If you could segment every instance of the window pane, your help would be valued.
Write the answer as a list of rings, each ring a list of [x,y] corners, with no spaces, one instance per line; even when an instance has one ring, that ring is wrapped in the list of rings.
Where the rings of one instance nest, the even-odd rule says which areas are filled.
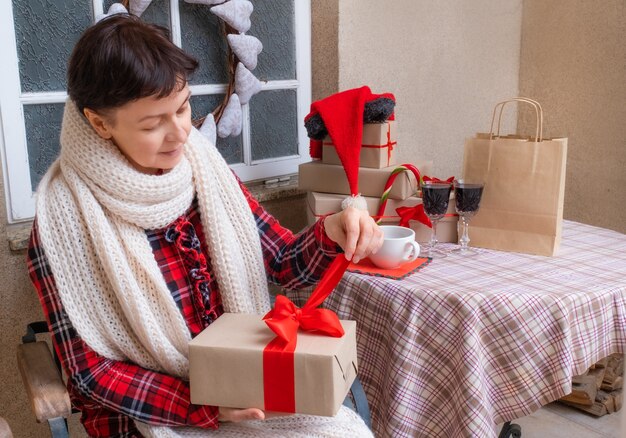
[[[298,155],[298,143],[296,90],[274,90],[262,92],[253,97],[250,102],[251,135],[252,161],[293,155]]]
[[[295,21],[294,0],[254,1],[254,11],[251,16],[252,26],[247,33],[260,39],[264,47],[259,57],[258,64],[254,72],[260,80],[273,80],[296,79],[295,42]],[[206,5],[190,4],[180,0],[179,4],[181,21],[182,47],[200,61],[200,67],[190,82],[194,84],[209,83],[226,83],[228,79],[226,62],[227,46],[220,20],[210,12],[210,8]]]
[[[44,0],[13,0],[13,6],[21,87],[23,92],[62,91],[66,88],[66,64],[72,49],[84,29],[92,23],[92,9],[91,2],[83,0],[68,0],[51,2]]]
[[[196,58],[201,64],[190,81],[191,84],[211,84],[228,82],[227,67],[227,46],[226,39],[223,35],[223,27],[219,19],[211,13],[207,5],[187,3],[181,0],[179,4],[180,12],[182,48]]]
[[[271,1],[254,1],[254,10],[251,16],[252,25],[248,33],[260,39],[263,44],[263,50],[259,55],[257,68],[253,71],[260,80],[281,80],[296,79],[295,36],[295,19],[294,0],[273,0]]]
[[[243,151],[242,136],[240,135],[236,137],[228,137],[224,139],[217,137],[217,147],[220,152],[227,162],[228,164],[243,163]],[[205,116],[216,108],[223,98],[223,95],[205,95],[203,96],[192,96],[190,100],[192,108],[192,119],[198,119]]]
[[[169,29],[171,29],[170,22],[169,0],[153,0],[141,16],[141,20],[160,25]],[[104,12],[107,12],[110,6],[114,3],[119,3],[121,0],[104,0],[103,4]]]
[[[25,105],[24,109],[25,125],[30,173],[32,189],[35,190],[38,184],[50,165],[58,156],[60,149],[59,139],[64,108],[64,104],[39,104],[35,105]]]

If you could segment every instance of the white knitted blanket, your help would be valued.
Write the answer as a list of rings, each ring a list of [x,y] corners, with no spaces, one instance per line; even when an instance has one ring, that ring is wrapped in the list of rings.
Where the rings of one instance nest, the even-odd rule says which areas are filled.
[[[54,276],[60,298],[74,327],[85,342],[102,356],[118,361],[131,361],[145,368],[188,379],[188,343],[191,338],[188,328],[169,291],[153,255],[144,230],[161,228],[171,223],[189,208],[196,194],[209,253],[226,312],[262,314],[269,310],[267,284],[258,231],[252,213],[234,176],[215,147],[193,128],[184,148],[184,157],[174,169],[161,176],[142,174],[133,167],[112,142],[100,138],[71,101],[66,103],[61,136],[61,154],[43,178],[38,189],[37,216],[40,238]],[[143,435],[156,437],[211,436],[215,433],[198,429],[155,427],[139,423]],[[287,418],[301,425],[313,420],[303,421],[297,416]],[[249,427],[230,424],[219,433],[227,433],[229,427]]]

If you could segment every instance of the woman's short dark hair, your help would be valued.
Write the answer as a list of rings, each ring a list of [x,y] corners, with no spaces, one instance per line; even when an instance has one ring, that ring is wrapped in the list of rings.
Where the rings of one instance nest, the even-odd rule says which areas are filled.
[[[198,68],[198,61],[170,42],[168,29],[160,26],[141,21],[138,17],[125,14],[118,14],[104,19],[87,29],[76,44],[70,58],[68,68],[68,94],[82,113],[84,108],[106,111],[143,97],[154,96],[167,97]]]

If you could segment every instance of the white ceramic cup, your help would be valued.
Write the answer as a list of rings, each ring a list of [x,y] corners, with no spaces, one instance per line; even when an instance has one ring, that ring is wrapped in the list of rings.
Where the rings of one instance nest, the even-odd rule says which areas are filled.
[[[384,234],[384,240],[383,244],[376,254],[370,254],[369,257],[373,264],[382,269],[390,269],[395,268],[405,263],[413,261],[420,255],[420,246],[415,240],[415,232],[409,228],[392,225],[384,225],[380,227]]]

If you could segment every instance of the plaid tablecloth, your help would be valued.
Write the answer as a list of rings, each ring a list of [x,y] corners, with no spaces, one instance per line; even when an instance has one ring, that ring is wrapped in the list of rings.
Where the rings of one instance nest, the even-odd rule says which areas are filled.
[[[497,437],[496,424],[524,416],[570,392],[572,376],[583,372],[596,361],[615,352],[624,352],[626,344],[626,235],[565,220],[561,247],[557,256],[551,258],[479,249],[480,255],[468,258],[453,256],[435,260],[422,270],[402,280],[396,280],[346,273],[337,290],[325,301],[325,306],[336,311],[342,319],[355,319],[358,323],[359,375],[368,396],[376,437]],[[288,294],[301,306],[310,290]]]

